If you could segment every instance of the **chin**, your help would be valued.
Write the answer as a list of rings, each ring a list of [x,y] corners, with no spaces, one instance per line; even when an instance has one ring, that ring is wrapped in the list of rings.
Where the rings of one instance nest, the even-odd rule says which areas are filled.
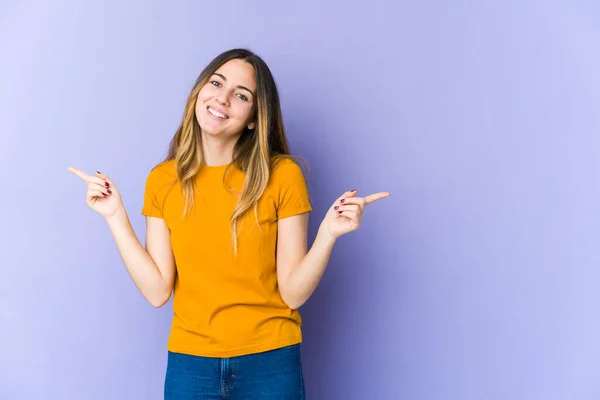
[[[214,126],[216,125],[209,123],[212,121],[204,121],[201,119],[197,118],[198,126],[199,126],[201,131],[204,133],[212,135],[216,135],[220,133],[224,130],[224,126]]]
[[[202,133],[212,136],[219,136],[223,133],[222,132],[221,130],[217,130],[210,127],[204,127],[201,125],[200,124],[200,129]]]

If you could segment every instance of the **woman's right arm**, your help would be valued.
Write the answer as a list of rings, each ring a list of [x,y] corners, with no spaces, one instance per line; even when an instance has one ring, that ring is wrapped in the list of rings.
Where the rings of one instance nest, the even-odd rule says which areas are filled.
[[[146,248],[142,246],[133,229],[125,209],[121,206],[116,213],[106,219],[115,241],[122,259],[130,276],[141,293],[154,307],[161,307],[169,300],[174,286],[176,268],[170,241],[170,231],[163,219],[154,217],[146,217]]]
[[[142,246],[133,229],[126,211],[123,205],[120,193],[112,180],[107,176],[97,171],[93,177],[78,169],[70,167],[67,169],[87,183],[86,203],[93,210],[104,217],[110,228],[122,259],[130,276],[144,297],[155,307],[160,307],[168,301],[173,289],[176,271],[175,262],[170,242],[170,231],[163,219],[155,217],[146,217],[146,248]]]

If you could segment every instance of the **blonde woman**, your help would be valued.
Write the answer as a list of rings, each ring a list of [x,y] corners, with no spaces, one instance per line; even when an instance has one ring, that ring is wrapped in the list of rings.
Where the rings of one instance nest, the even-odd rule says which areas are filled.
[[[87,204],[106,219],[128,272],[143,296],[155,307],[163,306],[173,293],[174,312],[168,344],[168,359],[164,389],[165,399],[305,399],[299,344],[302,340],[300,307],[308,300],[321,279],[336,239],[359,228],[364,207],[391,194],[384,192],[358,198],[356,190],[348,191],[335,200],[323,219],[312,247],[307,253],[308,214],[312,210],[303,173],[289,152],[276,85],[268,67],[260,57],[246,49],[235,49],[219,54],[200,74],[188,98],[182,122],[171,142],[167,157],[149,173],[146,183],[142,214],[147,217],[145,249],[135,235],[115,183],[106,175],[97,171],[93,176],[71,167],[67,168],[87,183]]]

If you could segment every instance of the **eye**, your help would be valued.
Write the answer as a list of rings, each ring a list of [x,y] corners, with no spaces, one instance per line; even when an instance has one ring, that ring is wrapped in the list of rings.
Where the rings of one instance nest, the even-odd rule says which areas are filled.
[[[238,94],[237,97],[244,101],[248,101],[248,99],[245,95],[241,94]]]
[[[209,82],[211,83],[211,84],[215,86],[219,87],[221,86],[220,82],[214,80]]]

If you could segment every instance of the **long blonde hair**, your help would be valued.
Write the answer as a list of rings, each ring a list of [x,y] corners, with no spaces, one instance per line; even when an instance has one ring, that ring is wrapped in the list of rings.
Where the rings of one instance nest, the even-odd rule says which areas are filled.
[[[257,205],[267,186],[272,170],[285,158],[303,159],[290,154],[282,117],[279,95],[276,85],[270,70],[264,61],[257,55],[247,49],[233,49],[217,55],[200,74],[195,83],[187,100],[184,115],[180,125],[171,141],[165,161],[175,160],[177,175],[185,200],[183,219],[194,206],[195,179],[204,163],[200,128],[195,111],[196,100],[199,92],[218,68],[232,59],[240,59],[254,66],[256,82],[255,128],[251,130],[245,127],[233,150],[232,163],[245,173],[245,180],[235,208],[230,219],[230,228],[232,236],[233,250],[237,255],[238,243],[238,226],[241,219],[250,209],[254,209],[257,218]],[[223,181],[231,164],[224,173]]]

